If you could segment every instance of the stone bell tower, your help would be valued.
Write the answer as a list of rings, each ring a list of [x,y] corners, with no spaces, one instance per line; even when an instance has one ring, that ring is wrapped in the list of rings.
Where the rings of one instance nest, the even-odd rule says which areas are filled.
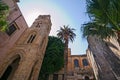
[[[34,22],[32,26],[25,31],[21,36],[16,43],[16,44],[12,49],[7,52],[7,56],[5,57],[1,70],[2,68],[3,74],[4,77],[5,72],[9,67],[10,72],[8,76],[8,80],[37,80],[38,78],[39,73],[42,63],[45,52],[46,46],[47,46],[48,38],[49,33],[51,28],[51,24],[50,15],[40,15]],[[8,64],[5,64],[6,63]]]
[[[41,15],[35,20],[33,24],[30,28],[28,27],[24,18],[17,4],[18,1],[19,3],[19,0],[1,0],[8,5],[10,10],[9,13],[8,19],[9,25],[9,31],[4,32],[0,32],[0,80],[38,80],[38,77],[39,73],[42,63],[45,52],[46,47],[47,45],[49,32],[50,32],[51,27],[52,23],[51,25],[50,15]]]

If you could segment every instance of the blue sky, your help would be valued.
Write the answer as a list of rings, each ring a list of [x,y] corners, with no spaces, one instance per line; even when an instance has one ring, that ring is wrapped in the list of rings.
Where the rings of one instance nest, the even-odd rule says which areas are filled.
[[[72,44],[70,41],[69,46],[70,47],[72,52],[70,52],[74,55],[86,54],[85,53],[88,45],[86,39],[82,38],[82,31],[81,33],[80,28],[85,22],[89,21],[89,19],[86,13],[86,7],[85,0],[20,0],[20,2],[18,4],[22,13],[25,18],[25,19],[28,24],[28,26],[31,26],[34,20],[40,15],[51,15],[52,26],[51,29],[50,35],[56,36],[57,32],[56,31],[60,29],[60,26],[67,25],[68,25],[72,28],[76,29],[75,33],[76,33],[77,36],[76,37],[74,42]]]

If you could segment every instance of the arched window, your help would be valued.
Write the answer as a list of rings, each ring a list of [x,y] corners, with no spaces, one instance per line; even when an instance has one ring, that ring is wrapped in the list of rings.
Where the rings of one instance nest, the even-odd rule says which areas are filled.
[[[79,62],[76,58],[74,61],[74,65],[75,67],[79,67]]]
[[[32,43],[36,36],[35,34],[34,34],[30,36],[27,42],[28,43]]]
[[[82,60],[83,66],[88,66],[88,62],[87,59],[84,59]]]

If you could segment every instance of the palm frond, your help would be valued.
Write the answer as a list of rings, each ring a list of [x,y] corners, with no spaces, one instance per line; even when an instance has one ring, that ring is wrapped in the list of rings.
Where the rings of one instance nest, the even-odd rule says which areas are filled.
[[[94,36],[95,35],[102,38],[103,39],[110,38],[111,36],[114,37],[117,35],[113,32],[115,31],[109,27],[109,26],[96,23],[90,22],[89,23],[83,24],[83,27],[82,25],[81,29],[83,33],[83,37],[86,37],[90,35]]]
[[[120,10],[120,3],[116,0],[86,0],[87,2],[87,12],[91,19],[91,20],[96,22],[99,23],[105,24],[105,25],[110,24],[114,27],[111,27],[116,30],[120,30],[119,24],[120,22],[120,12],[119,14]]]
[[[91,20],[90,22],[83,24],[81,29],[83,33],[83,37],[87,37],[89,35],[96,35],[102,38],[102,39],[112,37],[110,36],[115,37],[116,37],[116,32],[119,32],[120,30],[120,3],[117,1],[120,1],[120,0],[86,0],[87,4],[87,12]]]
[[[74,32],[76,30],[73,28],[69,28],[69,25],[65,26],[67,25],[62,25],[64,26],[59,28],[61,29],[56,32],[58,32],[57,36],[64,41],[67,39],[72,42],[73,42],[76,35]]]

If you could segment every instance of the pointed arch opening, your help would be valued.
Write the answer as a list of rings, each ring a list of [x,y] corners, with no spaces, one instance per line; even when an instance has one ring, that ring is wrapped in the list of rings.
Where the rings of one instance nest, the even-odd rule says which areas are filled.
[[[89,64],[87,59],[84,59],[82,60],[83,66],[88,66]]]
[[[79,67],[79,63],[78,59],[75,59],[74,62],[74,67]]]
[[[27,43],[32,43],[34,41],[37,34],[37,32],[33,30],[28,34],[27,41]]]
[[[87,77],[86,75],[84,80],[90,80],[88,76]]]
[[[11,65],[10,63],[4,72],[1,78],[0,79],[1,80],[12,80],[13,75],[14,77],[15,72],[17,69],[19,65],[20,60],[20,56],[19,55],[15,56],[16,57],[12,60]]]

